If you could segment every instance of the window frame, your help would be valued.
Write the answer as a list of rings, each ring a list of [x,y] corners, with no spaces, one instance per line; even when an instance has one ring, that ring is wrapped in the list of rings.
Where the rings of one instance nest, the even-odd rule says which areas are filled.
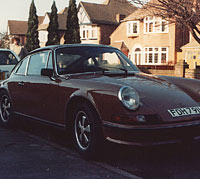
[[[80,28],[80,32],[81,40],[97,40],[98,38],[98,27],[95,25],[81,25]]]
[[[52,66],[52,69],[54,69],[53,55],[53,52],[50,50],[49,52],[47,61],[46,66],[45,68],[49,68],[50,70],[49,65],[49,61],[51,60]],[[50,56],[51,58],[50,60]]]
[[[127,24],[127,36],[132,36],[139,35],[140,29],[140,22],[138,21],[128,21]],[[137,26],[137,32],[136,33],[134,32],[133,31],[134,24],[138,25]]]
[[[169,48],[167,47],[145,47],[144,50],[144,59],[143,64],[146,65],[166,65],[168,63],[169,59],[168,58],[169,56],[168,51],[169,53]],[[162,63],[162,55],[165,54],[166,56],[166,62],[164,63]],[[149,60],[150,54],[152,58],[152,62],[150,64]],[[157,55],[157,63],[155,63],[155,58]],[[165,49],[167,50],[162,50]]]
[[[142,65],[142,48],[140,47],[136,47],[133,52],[132,55],[132,62],[136,65]]]
[[[144,18],[144,34],[155,33],[169,33],[169,28],[168,21],[160,17],[152,16],[154,17],[148,16]],[[164,29],[165,29],[163,32],[162,28],[163,30],[163,24],[165,24]],[[152,26],[149,25],[153,24],[152,25]],[[152,28],[152,30],[149,29]],[[157,24],[159,25],[156,25]]]
[[[14,70],[14,74],[17,75],[22,76],[26,76],[28,64],[29,64],[29,60],[30,56],[28,56],[26,57],[17,64]],[[24,74],[20,73],[18,73],[18,71],[22,64],[27,58],[27,60],[25,69]]]
[[[30,63],[31,57],[38,54],[48,52],[47,59],[46,63],[44,68],[47,68],[50,54],[52,51],[48,49],[47,50],[41,51],[38,52],[30,55],[28,61],[28,63],[26,71],[26,76],[40,76],[42,75],[32,74],[28,74],[28,71]]]

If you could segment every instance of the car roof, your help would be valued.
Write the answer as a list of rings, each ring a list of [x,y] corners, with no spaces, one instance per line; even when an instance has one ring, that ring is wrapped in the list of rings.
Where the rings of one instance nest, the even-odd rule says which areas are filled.
[[[12,50],[8,49],[0,48],[0,51],[9,51],[14,52]]]
[[[96,44],[65,44],[61,45],[53,45],[40,48],[34,50],[29,53],[30,54],[41,51],[48,50],[54,50],[58,48],[69,47],[105,47],[114,48],[114,47],[106,45]]]

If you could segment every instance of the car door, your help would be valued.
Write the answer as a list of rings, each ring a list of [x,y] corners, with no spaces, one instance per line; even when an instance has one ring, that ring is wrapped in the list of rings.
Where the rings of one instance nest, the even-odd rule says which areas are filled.
[[[58,84],[59,82],[46,76],[42,76],[41,73],[41,69],[44,68],[53,68],[52,57],[52,52],[50,51],[44,51],[46,52],[42,52],[32,55],[29,60],[29,65],[27,71],[27,79],[31,79],[30,80],[25,82],[27,97],[27,102],[29,107],[28,112],[29,115],[40,120],[43,120],[55,123],[61,123],[60,119],[58,118],[57,118],[55,106],[58,104],[58,96],[57,98]]]
[[[10,77],[12,78],[8,84],[8,86],[13,105],[14,111],[19,114],[32,117],[39,120],[43,120],[55,123],[63,123],[63,119],[57,114],[55,107],[58,102],[58,81],[50,78],[46,76],[41,76],[41,68],[49,68],[53,69],[52,57],[52,53],[49,49],[48,51],[41,52],[28,56],[20,62],[14,71],[14,74]]]
[[[26,86],[24,85],[26,80],[27,80],[26,73],[28,63],[29,59],[29,56],[28,56],[25,58],[16,66],[14,71],[11,77],[11,79],[8,83],[8,90],[10,94],[12,100],[12,104],[15,112],[17,113],[24,114],[28,114],[28,112],[26,102],[27,98],[26,100]]]

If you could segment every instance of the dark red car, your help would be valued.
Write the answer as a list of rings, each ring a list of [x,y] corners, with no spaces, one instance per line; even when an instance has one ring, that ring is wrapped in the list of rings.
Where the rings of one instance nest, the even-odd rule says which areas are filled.
[[[177,142],[186,139],[192,139],[200,136],[200,81],[196,80],[163,76],[154,76],[145,74],[139,71],[135,65],[119,50],[110,46],[96,45],[85,45],[60,45],[47,47],[35,50],[29,54],[15,66],[9,78],[1,83],[0,94],[0,112],[2,125],[8,125],[12,120],[14,114],[20,115],[43,122],[72,130],[75,142],[79,152],[86,156],[93,156],[101,147],[102,143],[105,139],[119,144],[138,145],[151,145],[165,143]]]

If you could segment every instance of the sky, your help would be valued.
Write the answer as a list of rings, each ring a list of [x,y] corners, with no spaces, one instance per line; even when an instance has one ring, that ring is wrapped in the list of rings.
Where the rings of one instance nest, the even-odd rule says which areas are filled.
[[[7,24],[8,20],[28,20],[30,4],[31,4],[32,0],[0,0],[0,32],[6,32],[7,30]],[[40,16],[44,16],[46,12],[51,12],[51,8],[53,1],[54,0],[34,0],[37,11],[37,15]],[[69,1],[67,0],[55,0],[58,11],[58,12],[68,6]],[[81,1],[88,2],[98,3],[102,3],[106,0],[83,0]],[[76,3],[79,4],[80,0],[77,0]]]

